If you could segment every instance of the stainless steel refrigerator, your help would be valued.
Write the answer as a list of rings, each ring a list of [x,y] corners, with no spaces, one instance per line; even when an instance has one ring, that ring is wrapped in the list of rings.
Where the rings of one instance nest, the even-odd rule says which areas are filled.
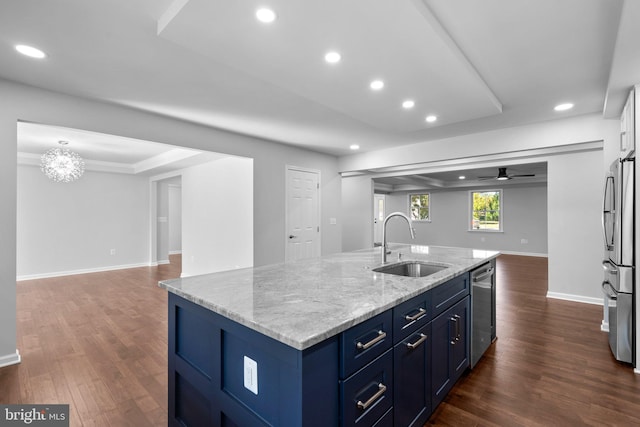
[[[613,162],[605,180],[603,200],[603,213],[602,220],[605,248],[605,256],[602,264],[605,272],[602,287],[604,293],[608,301],[609,333],[609,343],[614,356],[619,361],[630,363],[634,360],[635,353],[633,313],[634,297],[634,267],[635,263],[634,248],[634,158],[620,158]]]

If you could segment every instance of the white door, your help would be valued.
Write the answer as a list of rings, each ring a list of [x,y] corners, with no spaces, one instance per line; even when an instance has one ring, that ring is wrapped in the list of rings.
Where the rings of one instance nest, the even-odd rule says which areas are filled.
[[[374,246],[379,243],[381,246],[382,238],[382,227],[385,216],[385,195],[374,194],[374,222],[373,220],[374,227]]]
[[[287,172],[286,248],[285,261],[292,261],[305,258],[316,257],[320,255],[319,204],[319,172],[288,167]]]

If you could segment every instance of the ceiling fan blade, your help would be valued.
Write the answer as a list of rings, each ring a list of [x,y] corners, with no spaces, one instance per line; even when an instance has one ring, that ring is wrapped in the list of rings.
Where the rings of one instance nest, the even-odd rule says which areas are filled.
[[[482,177],[477,177],[477,180],[485,180],[496,179],[496,176],[480,176]]]
[[[533,177],[536,175],[534,174],[520,174],[516,175],[508,175],[511,177]]]

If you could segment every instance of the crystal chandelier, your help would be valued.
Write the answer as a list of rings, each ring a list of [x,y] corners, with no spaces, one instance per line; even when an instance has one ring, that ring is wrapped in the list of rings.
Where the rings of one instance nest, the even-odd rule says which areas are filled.
[[[50,179],[56,182],[71,182],[81,177],[84,172],[84,162],[80,156],[76,153],[64,147],[69,143],[66,141],[59,141],[60,147],[51,149],[45,152],[41,157],[41,171]]]

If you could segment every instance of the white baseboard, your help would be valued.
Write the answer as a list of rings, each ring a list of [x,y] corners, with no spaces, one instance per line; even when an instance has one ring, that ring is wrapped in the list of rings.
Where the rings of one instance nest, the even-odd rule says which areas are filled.
[[[541,257],[548,258],[548,254],[540,253],[521,252],[509,251],[500,250],[500,254],[511,255],[526,256],[537,257]]]
[[[609,326],[608,322],[604,322],[604,319],[601,324],[601,331],[605,332],[609,332]]]
[[[90,269],[85,269],[65,271],[45,273],[29,275],[22,275],[16,277],[16,281],[20,281],[38,279],[58,277],[72,275],[100,272],[133,268],[144,267],[148,267],[153,265],[150,263],[140,263],[136,264],[132,264],[112,266],[94,268]]]
[[[158,260],[157,263],[157,265],[163,265],[170,264],[170,260]]]
[[[18,364],[21,362],[21,358],[18,350],[16,349],[15,353],[3,356],[0,356],[0,368],[16,364]]]
[[[180,250],[176,250],[178,251],[169,251],[169,255],[175,255],[182,254],[182,251]]]
[[[546,297],[549,298],[564,300],[590,304],[603,306],[603,302],[602,298],[585,297],[585,296],[552,292],[547,292]]]

